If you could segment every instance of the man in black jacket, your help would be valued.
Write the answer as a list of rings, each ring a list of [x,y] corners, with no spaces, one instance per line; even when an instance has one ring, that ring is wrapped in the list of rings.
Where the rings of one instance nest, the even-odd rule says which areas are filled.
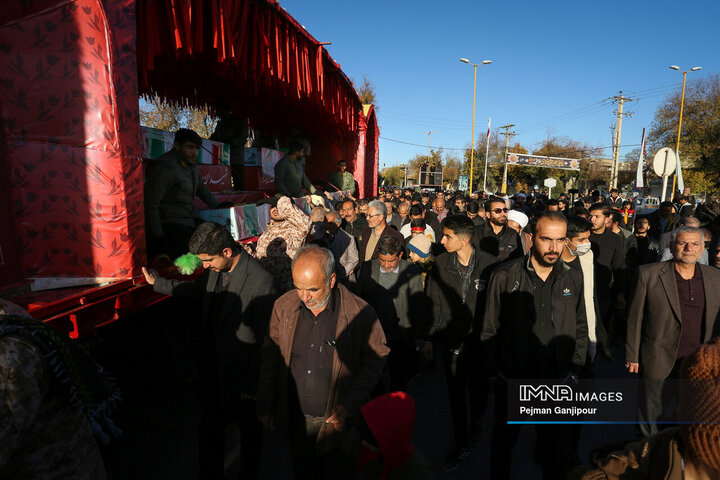
[[[481,337],[490,362],[497,367],[499,380],[495,388],[495,420],[492,443],[491,477],[495,480],[509,479],[512,453],[519,431],[519,425],[507,425],[507,379],[556,379],[560,381],[574,379],[585,363],[588,344],[588,329],[586,319],[582,271],[568,267],[560,258],[566,239],[567,220],[561,212],[545,211],[533,224],[533,245],[527,256],[508,261],[495,269],[489,283]],[[571,428],[537,426],[538,446],[545,480],[565,478],[574,465],[573,432]]]
[[[497,257],[498,262],[502,262],[508,259],[518,257],[523,255],[523,251],[518,233],[507,226],[507,218],[508,210],[503,199],[498,197],[490,197],[485,203],[485,209],[487,216],[487,221],[482,225],[475,227],[473,241],[475,247],[483,250],[492,255]]]
[[[649,221],[646,217],[638,217],[635,221],[634,235],[636,239],[637,247],[637,255],[636,264],[639,266],[656,262],[660,254],[661,249],[658,241],[648,235],[648,233],[650,228]]]
[[[242,478],[256,478],[262,443],[262,428],[256,416],[255,398],[257,391],[260,361],[260,348],[266,333],[276,294],[272,276],[254,259],[236,244],[228,230],[217,223],[205,222],[196,229],[189,242],[189,250],[201,259],[205,270],[193,283],[159,277],[157,272],[142,267],[147,283],[154,285],[154,290],[168,295],[194,297],[202,307],[198,331],[200,339],[200,398],[202,410],[199,445],[201,478],[223,478],[225,443],[224,436],[226,424],[237,423],[242,440],[240,471]]]
[[[609,206],[597,202],[590,207],[590,221],[592,225],[592,231],[590,238],[595,264],[595,279],[596,291],[600,309],[601,318],[608,336],[608,347],[612,345],[615,334],[622,335],[623,331],[615,328],[616,319],[623,319],[626,305],[625,293],[627,269],[623,239],[609,229],[612,210]],[[610,355],[610,351],[605,351],[605,355]]]
[[[357,291],[358,295],[374,307],[379,318],[390,349],[383,388],[388,392],[406,391],[408,383],[417,372],[419,347],[429,343],[429,337],[421,338],[420,327],[427,324],[428,312],[420,267],[403,259],[404,244],[399,239],[387,235],[380,238],[378,242],[378,258],[365,262],[358,280]]]
[[[339,212],[343,220],[341,226],[341,228],[355,239],[356,245],[359,247],[362,237],[363,229],[368,225],[367,221],[363,216],[359,214],[357,205],[354,200],[347,199],[342,202]]]
[[[487,402],[488,384],[484,369],[477,363],[480,357],[479,346],[479,326],[477,318],[483,312],[485,287],[492,267],[496,262],[495,257],[473,246],[472,239],[474,224],[466,215],[455,215],[445,219],[441,243],[447,251],[437,256],[434,267],[427,279],[426,292],[431,305],[433,322],[426,334],[420,336],[425,338],[432,334],[436,335],[446,375],[453,419],[455,446],[448,452],[442,467],[445,472],[454,471],[469,454],[468,447],[480,442],[481,424]],[[466,397],[469,389],[471,417],[468,423]]]

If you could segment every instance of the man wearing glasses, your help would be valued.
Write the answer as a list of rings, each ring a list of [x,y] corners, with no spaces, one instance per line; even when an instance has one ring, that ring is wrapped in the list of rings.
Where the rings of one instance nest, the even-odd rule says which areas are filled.
[[[486,222],[482,225],[475,227],[473,238],[473,242],[477,248],[481,249],[496,257],[499,262],[522,256],[523,252],[519,236],[515,231],[507,226],[508,210],[504,200],[499,197],[491,197],[485,202]]]
[[[377,247],[379,238],[384,235],[391,235],[403,242],[405,238],[396,230],[386,223],[387,212],[387,208],[384,202],[377,200],[369,202],[366,215],[368,226],[364,228],[359,248],[359,255],[361,263],[377,258]]]

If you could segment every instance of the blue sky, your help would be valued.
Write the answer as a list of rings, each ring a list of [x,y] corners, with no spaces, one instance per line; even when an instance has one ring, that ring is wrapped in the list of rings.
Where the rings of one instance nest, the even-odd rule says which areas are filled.
[[[486,131],[488,116],[492,116],[493,128],[510,122],[518,135],[512,139],[531,149],[550,134],[604,147],[611,145],[610,125],[615,123],[614,105],[598,103],[620,91],[639,100],[625,105],[634,115],[623,123],[621,157],[640,143],[643,126],[649,128],[656,108],[673,88],[681,88],[682,74],[667,67],[673,63],[686,70],[699,64],[704,69],[688,74],[688,82],[720,71],[720,1],[603,1],[498,2],[374,1],[281,0],[281,5],[321,42],[332,42],[327,51],[358,84],[366,73],[376,86],[380,130],[380,167],[400,164],[427,150],[427,131],[437,131],[431,137],[432,147],[464,148],[470,145],[472,112],[473,68],[458,59],[467,56],[474,64],[488,58],[494,63],[478,67],[475,139]],[[421,145],[415,146],[393,142],[389,139]]]

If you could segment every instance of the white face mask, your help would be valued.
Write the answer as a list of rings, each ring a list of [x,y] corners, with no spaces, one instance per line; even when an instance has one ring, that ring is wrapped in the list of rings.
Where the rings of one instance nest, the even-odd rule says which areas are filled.
[[[591,243],[589,242],[577,245],[576,245],[572,242],[569,240],[567,240],[568,243],[575,247],[575,250],[568,248],[569,251],[572,255],[579,256],[585,255],[587,253],[591,250]]]

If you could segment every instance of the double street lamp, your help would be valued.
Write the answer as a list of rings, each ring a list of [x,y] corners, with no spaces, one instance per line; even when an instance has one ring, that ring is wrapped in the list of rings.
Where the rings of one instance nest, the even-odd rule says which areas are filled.
[[[470,62],[467,58],[460,58],[460,62],[466,63],[474,67],[474,82],[473,105],[472,121],[471,144],[471,160],[469,180],[468,184],[470,188],[471,194],[473,190],[473,186],[474,160],[474,130],[475,118],[476,96],[477,66],[489,64],[493,63],[489,60],[484,60],[479,64],[474,64]],[[487,166],[487,157],[485,160]]]
[[[694,67],[687,71],[683,71],[676,65],[672,65],[668,68],[679,71],[683,74],[683,80],[681,98],[681,102],[679,118],[679,122],[677,138],[676,145],[676,153],[679,161],[679,149],[681,133],[683,115],[684,103],[684,98],[686,82],[686,77],[687,73],[694,71],[698,71],[703,68],[699,66]],[[673,177],[673,184],[672,193],[671,197],[674,197],[675,193],[676,182],[677,176],[677,172]]]

